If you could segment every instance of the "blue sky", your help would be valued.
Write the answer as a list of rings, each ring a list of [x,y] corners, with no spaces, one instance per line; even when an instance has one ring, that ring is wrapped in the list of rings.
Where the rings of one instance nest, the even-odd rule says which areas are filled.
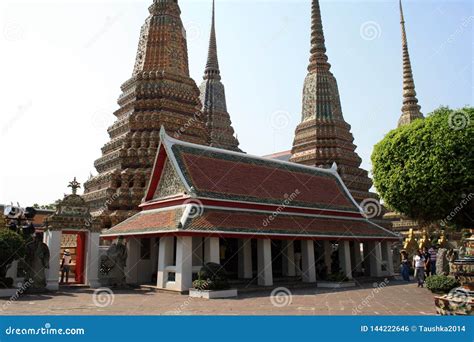
[[[0,203],[19,202],[23,205],[52,202],[67,192],[67,183],[75,176],[83,183],[94,169],[93,163],[100,155],[100,149],[108,139],[106,129],[113,121],[121,84],[131,76],[140,28],[147,15],[147,9],[151,1],[23,1],[0,0],[0,100],[3,106],[0,121],[1,144],[10,150],[6,166],[0,172]],[[232,1],[216,0],[218,50],[223,82],[226,87],[228,108],[243,150],[258,156],[291,148],[295,128],[300,121],[302,89],[309,57],[310,1],[288,0],[257,1],[245,0]],[[370,169],[370,156],[373,147],[387,132],[395,127],[400,114],[402,89],[402,64],[398,1],[320,1],[329,60],[338,82],[345,120],[350,124],[364,167]],[[441,105],[456,107],[473,104],[473,41],[474,14],[472,1],[450,1],[404,0],[404,7],[409,46],[417,91],[423,113],[428,113]],[[187,30],[191,76],[200,84],[206,59],[211,13],[211,0],[181,0],[182,19]]]

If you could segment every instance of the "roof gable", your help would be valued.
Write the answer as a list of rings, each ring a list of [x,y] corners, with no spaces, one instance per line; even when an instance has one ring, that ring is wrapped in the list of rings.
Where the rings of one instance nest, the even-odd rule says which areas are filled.
[[[167,158],[164,165],[158,185],[153,196],[153,200],[166,199],[164,198],[173,197],[184,194],[186,191],[185,187],[182,181],[176,172],[169,159]]]
[[[181,192],[199,198],[206,198],[237,202],[244,202],[287,206],[336,210],[360,213],[360,209],[334,169],[321,169],[283,161],[275,160],[183,142],[171,138],[162,130],[160,135],[161,142],[150,184],[145,201],[158,200],[156,196],[165,165],[169,159],[167,170],[171,168],[177,173],[173,181],[174,186],[180,182],[182,186]],[[163,187],[167,184],[163,179]]]
[[[162,137],[158,151],[157,156],[156,156],[150,179],[143,202],[157,201],[158,200],[185,194],[190,190],[176,165],[175,159],[170,154],[170,148],[164,143],[164,139]]]

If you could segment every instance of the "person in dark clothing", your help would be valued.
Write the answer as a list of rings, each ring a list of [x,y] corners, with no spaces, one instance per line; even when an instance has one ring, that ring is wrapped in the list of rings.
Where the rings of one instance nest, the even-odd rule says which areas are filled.
[[[410,281],[410,275],[409,277],[410,267],[410,262],[408,258],[408,254],[406,251],[402,251],[401,254],[401,274],[403,278],[404,281]]]
[[[423,256],[425,260],[425,273],[426,277],[429,277],[431,274],[431,255],[426,247],[424,247],[423,250]]]

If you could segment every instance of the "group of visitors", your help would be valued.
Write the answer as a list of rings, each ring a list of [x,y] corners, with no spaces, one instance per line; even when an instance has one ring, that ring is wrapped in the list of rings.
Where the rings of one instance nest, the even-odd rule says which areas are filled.
[[[438,249],[436,246],[433,246],[429,249],[425,248],[419,249],[413,258],[412,264],[410,261],[408,255],[406,251],[401,251],[401,274],[404,281],[410,281],[410,271],[411,265],[414,269],[414,277],[417,281],[418,287],[423,287],[424,283],[425,277],[436,274],[436,261]]]

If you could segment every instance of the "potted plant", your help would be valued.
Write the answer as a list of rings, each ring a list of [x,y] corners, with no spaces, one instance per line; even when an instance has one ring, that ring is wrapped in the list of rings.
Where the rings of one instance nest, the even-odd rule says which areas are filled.
[[[214,263],[206,263],[201,269],[198,274],[198,279],[193,282],[193,287],[189,293],[190,297],[197,298],[203,298],[208,299],[237,297],[237,289],[231,289],[228,280],[227,274],[225,270],[221,265]]]

